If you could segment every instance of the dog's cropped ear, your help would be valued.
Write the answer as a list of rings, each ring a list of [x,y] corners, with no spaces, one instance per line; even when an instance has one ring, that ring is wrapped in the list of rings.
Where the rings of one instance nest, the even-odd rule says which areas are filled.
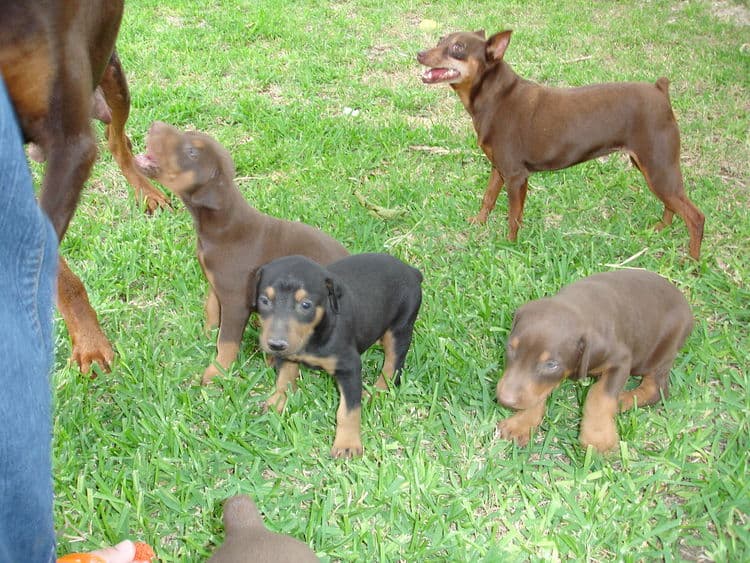
[[[510,41],[512,30],[506,30],[495,34],[488,39],[486,43],[486,59],[489,61],[498,61],[502,59]]]
[[[331,309],[334,314],[338,314],[339,310],[339,306],[338,301],[342,294],[340,285],[334,282],[333,278],[329,277],[325,278],[325,283],[328,293],[328,298]]]
[[[485,30],[481,29],[483,30],[480,30],[474,31],[474,34],[478,36],[482,39],[486,39]]]
[[[588,374],[591,352],[591,344],[585,335],[582,335],[577,344],[577,353],[579,360],[577,373],[570,378],[576,380],[586,377]]]

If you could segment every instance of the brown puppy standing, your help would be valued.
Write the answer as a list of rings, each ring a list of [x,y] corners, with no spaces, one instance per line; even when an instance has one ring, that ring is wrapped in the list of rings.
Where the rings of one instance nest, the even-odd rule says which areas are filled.
[[[308,545],[292,537],[272,532],[266,529],[261,516],[254,502],[246,495],[238,495],[225,500],[223,518],[225,530],[225,541],[213,554],[207,563],[315,563],[320,561]]]
[[[652,404],[668,396],[668,376],[677,353],[692,330],[693,317],[686,299],[675,286],[660,276],[651,272],[635,269],[595,274],[564,287],[557,295],[529,302],[516,311],[506,350],[506,369],[497,386],[497,398],[500,404],[520,411],[499,423],[500,436],[524,445],[528,442],[532,429],[540,424],[545,412],[545,402],[550,393],[566,378],[579,379],[589,374],[598,378],[589,391],[585,401],[579,439],[584,447],[590,445],[601,452],[614,448],[619,443],[614,416],[632,407]],[[635,390],[622,391],[630,374],[643,377],[640,384]]]
[[[492,210],[502,186],[506,185],[509,199],[508,238],[515,242],[522,217],[529,175],[537,171],[562,169],[619,150],[625,151],[644,176],[650,189],[664,204],[664,214],[657,230],[671,224],[674,212],[685,220],[690,236],[689,255],[698,260],[703,234],[704,216],[685,195],[679,161],[680,137],[668,95],[668,79],[660,78],[655,84],[639,83],[617,83],[593,85],[579,88],[551,88],[521,79],[503,59],[512,31],[499,32],[486,40],[484,31],[455,33],[441,39],[435,48],[420,52],[416,59],[430,68],[421,77],[426,84],[446,82],[455,90],[472,119],[480,145],[492,164],[492,171],[479,214],[469,220],[483,224]]]
[[[199,261],[209,283],[209,291],[205,306],[207,329],[219,325],[217,362],[224,370],[228,369],[237,356],[242,336],[250,314],[255,310],[255,272],[264,264],[276,258],[292,254],[301,254],[323,265],[349,255],[341,244],[324,233],[305,224],[277,219],[261,213],[248,204],[234,184],[234,165],[228,152],[210,136],[197,132],[183,132],[164,123],[155,122],[149,130],[146,155],[138,157],[142,169],[180,197],[192,215],[198,238],[197,251]],[[202,384],[208,384],[220,371],[211,363],[202,375]]]

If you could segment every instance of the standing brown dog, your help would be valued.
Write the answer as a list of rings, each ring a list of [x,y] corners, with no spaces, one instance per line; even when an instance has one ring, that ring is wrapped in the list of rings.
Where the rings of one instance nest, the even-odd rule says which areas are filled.
[[[80,2],[27,2],[0,0],[0,69],[16,111],[25,138],[38,147],[38,155],[47,160],[40,204],[50,218],[61,240],[75,209],[81,189],[90,172],[96,153],[94,134],[89,124],[94,86],[99,85],[106,104],[107,134],[110,149],[127,179],[135,188],[137,197],[145,199],[149,211],[168,204],[166,198],[152,186],[134,166],[129,140],[124,133],[124,125],[128,117],[130,100],[126,81],[119,59],[113,50],[123,11],[123,1],[88,0]],[[86,374],[94,361],[107,370],[114,356],[111,345],[102,331],[82,283],[61,257],[59,267],[57,304],[68,328],[72,343],[72,357]]]
[[[689,255],[698,260],[703,234],[704,216],[686,196],[679,164],[680,137],[668,95],[668,79],[660,78],[655,84],[639,83],[617,83],[593,85],[579,88],[549,88],[520,78],[503,59],[512,31],[499,32],[486,40],[484,31],[454,33],[441,39],[435,48],[420,52],[417,56],[418,61],[429,68],[421,77],[428,84],[447,82],[455,90],[472,119],[479,143],[493,167],[480,211],[470,221],[484,224],[504,183],[507,187],[509,201],[508,238],[515,242],[522,217],[529,176],[532,172],[561,169],[619,150],[625,151],[644,176],[650,189],[664,204],[664,214],[657,230],[671,223],[675,212],[686,222],[690,236]]]
[[[643,270],[629,269],[592,275],[567,286],[556,295],[528,302],[516,311],[507,347],[505,371],[497,386],[497,398],[500,403],[519,412],[498,424],[501,437],[514,440],[520,445],[527,444],[532,429],[542,422],[547,396],[566,378],[578,379],[590,374],[599,379],[590,388],[585,402],[579,439],[584,447],[590,445],[600,452],[617,446],[618,438],[614,417],[617,411],[655,403],[668,395],[668,377],[675,357],[693,328],[693,317],[686,299],[675,286],[657,274]],[[641,383],[636,389],[623,391],[629,375],[642,376]]]

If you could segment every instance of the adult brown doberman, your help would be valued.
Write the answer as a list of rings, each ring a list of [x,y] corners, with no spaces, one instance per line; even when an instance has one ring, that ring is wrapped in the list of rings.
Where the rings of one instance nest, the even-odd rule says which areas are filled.
[[[88,177],[96,155],[96,143],[90,123],[92,92],[98,83],[111,110],[111,121],[107,128],[109,147],[127,179],[150,210],[167,205],[167,200],[135,169],[129,142],[123,130],[129,113],[130,98],[122,67],[114,49],[123,11],[123,1],[89,0],[77,3],[45,1],[31,3],[14,0],[0,0],[0,69],[14,105],[25,139],[36,144],[47,161],[40,203],[52,222],[59,239],[63,237],[75,209],[82,186]],[[85,374],[95,361],[108,369],[113,357],[112,347],[102,332],[95,313],[89,303],[84,286],[61,257],[58,281],[58,306],[68,327],[73,347],[72,356]]]
[[[685,193],[680,166],[680,135],[668,95],[669,80],[662,77],[653,84],[634,82],[597,84],[576,88],[551,88],[520,78],[503,59],[512,34],[510,30],[497,33],[486,39],[484,32],[457,32],[442,38],[436,47],[420,52],[417,57],[420,63],[429,67],[421,76],[424,83],[448,83],[458,95],[472,119],[479,143],[492,165],[492,171],[479,213],[469,221],[484,224],[494,206],[502,186],[506,184],[509,200],[508,239],[515,242],[521,221],[530,174],[538,171],[562,169],[619,150],[626,152],[643,175],[650,189],[664,204],[663,217],[655,228],[660,229],[670,224],[675,213],[685,221],[690,235],[689,250],[691,258],[699,259],[705,218]]]

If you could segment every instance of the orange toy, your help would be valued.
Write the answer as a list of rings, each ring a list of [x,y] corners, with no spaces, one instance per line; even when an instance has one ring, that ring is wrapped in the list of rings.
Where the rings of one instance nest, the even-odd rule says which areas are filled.
[[[97,555],[82,553],[74,553],[63,556],[57,559],[57,563],[106,563],[105,559]],[[135,554],[134,561],[150,563],[155,556],[153,549],[146,543],[141,542],[134,542],[135,548]]]

